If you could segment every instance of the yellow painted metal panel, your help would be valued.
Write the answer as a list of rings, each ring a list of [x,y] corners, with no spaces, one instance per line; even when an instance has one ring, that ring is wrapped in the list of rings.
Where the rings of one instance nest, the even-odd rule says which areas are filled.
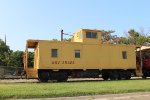
[[[136,65],[135,60],[136,60],[135,51],[135,47],[134,46],[110,45],[106,45],[98,44],[100,45],[94,44],[96,45],[88,44],[77,43],[53,42],[49,42],[41,41],[40,43],[39,50],[40,48],[39,56],[40,54],[39,68],[44,69],[85,69],[135,69]],[[58,49],[58,57],[56,58],[51,57],[51,49]],[[75,58],[74,50],[80,50],[81,56],[80,58]],[[127,53],[127,59],[123,59],[122,56],[122,51],[126,51]],[[69,64],[70,63],[72,64]]]
[[[36,68],[29,68],[26,70],[27,74],[27,78],[38,78],[37,68],[36,70]]]

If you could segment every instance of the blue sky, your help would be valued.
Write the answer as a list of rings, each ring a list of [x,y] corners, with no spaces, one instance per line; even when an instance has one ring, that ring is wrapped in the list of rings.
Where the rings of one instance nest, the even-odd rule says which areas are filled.
[[[145,32],[149,32],[150,28],[150,0],[0,0],[0,38],[4,39],[5,33],[7,37],[7,44],[11,47],[9,48],[15,51],[16,50],[24,50],[25,48],[26,40],[29,39],[44,39],[49,40],[54,38],[59,39],[60,39],[60,30],[63,29],[65,33],[70,33],[70,34],[74,32],[80,28],[103,29],[106,30],[113,30],[117,31],[113,34],[117,34],[119,36],[123,36],[125,31],[129,31],[128,30],[133,28],[137,30],[137,31],[142,27],[144,28]]]

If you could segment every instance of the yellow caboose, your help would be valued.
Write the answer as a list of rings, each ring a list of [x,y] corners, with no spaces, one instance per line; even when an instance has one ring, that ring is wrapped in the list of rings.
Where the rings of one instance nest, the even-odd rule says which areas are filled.
[[[28,78],[36,78],[40,80],[41,81],[45,82],[49,80],[65,81],[69,78],[67,77],[78,78],[96,78],[100,76],[101,75],[104,80],[111,79],[113,80],[118,79],[130,79],[132,74],[135,74],[136,68],[136,54],[135,49],[137,48],[133,45],[126,45],[110,44],[106,44],[102,43],[102,32],[101,30],[81,29],[76,32],[73,35],[71,42],[60,41],[40,40],[27,40],[25,56],[24,65],[27,75]],[[34,66],[28,66],[28,49],[33,49],[34,51]]]

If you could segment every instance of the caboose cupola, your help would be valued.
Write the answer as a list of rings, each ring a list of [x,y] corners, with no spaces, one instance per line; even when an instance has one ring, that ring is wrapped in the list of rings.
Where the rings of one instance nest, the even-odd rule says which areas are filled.
[[[88,43],[93,44],[100,44],[101,42],[101,36],[102,32],[99,30],[97,30],[93,29],[95,30],[87,29],[81,29],[76,32],[74,34],[72,38],[72,42],[80,42],[87,43],[90,44]]]

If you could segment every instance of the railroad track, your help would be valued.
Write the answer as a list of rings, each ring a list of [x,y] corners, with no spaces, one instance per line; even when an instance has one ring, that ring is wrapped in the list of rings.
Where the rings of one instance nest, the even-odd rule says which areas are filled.
[[[0,81],[0,83],[38,83],[40,82],[36,79],[28,79],[14,78],[1,78]],[[69,78],[67,82],[70,82],[68,83],[73,82],[90,82],[101,81],[105,81],[101,78]],[[140,77],[132,77],[131,80],[144,80]],[[58,81],[56,81],[49,81],[49,83],[54,83]],[[148,81],[150,78],[147,78]],[[107,80],[110,81],[112,80]]]

